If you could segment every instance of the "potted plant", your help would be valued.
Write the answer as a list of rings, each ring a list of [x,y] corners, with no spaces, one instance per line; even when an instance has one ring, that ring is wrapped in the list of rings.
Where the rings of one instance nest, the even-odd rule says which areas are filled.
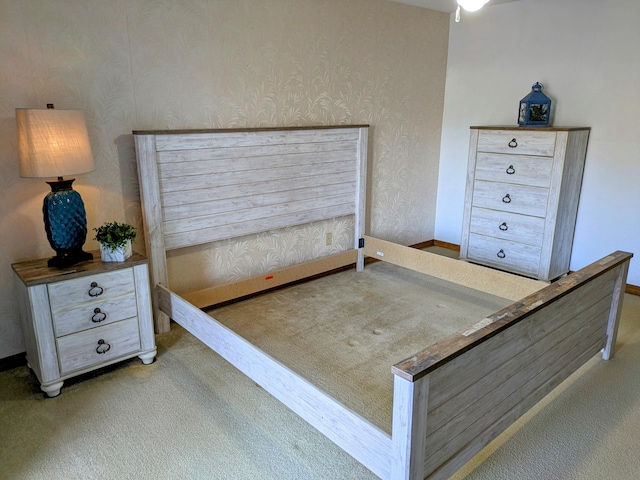
[[[94,239],[100,243],[101,257],[102,261],[107,262],[113,262],[124,261],[132,255],[131,243],[136,237],[136,229],[130,224],[114,222],[105,222],[102,226],[93,229],[96,233]]]

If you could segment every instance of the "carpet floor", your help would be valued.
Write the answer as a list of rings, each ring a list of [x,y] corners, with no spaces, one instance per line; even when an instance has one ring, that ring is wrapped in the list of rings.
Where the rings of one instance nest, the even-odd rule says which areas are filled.
[[[0,373],[0,479],[261,479],[374,479],[372,474],[177,325],[169,333],[156,336],[159,352],[157,361],[145,367],[137,358],[66,381],[60,397],[44,398],[35,377],[25,365]],[[607,363],[596,356],[469,462],[453,477],[457,480],[545,479],[622,480],[640,478],[640,458],[637,454],[640,428],[640,297],[625,295],[616,356]]]

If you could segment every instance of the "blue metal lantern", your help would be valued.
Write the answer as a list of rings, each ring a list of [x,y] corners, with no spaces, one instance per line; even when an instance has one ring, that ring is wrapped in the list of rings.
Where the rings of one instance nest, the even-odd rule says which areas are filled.
[[[551,99],[542,92],[544,86],[537,81],[532,87],[532,91],[520,101],[518,120],[519,126],[545,126],[549,124],[551,111]]]

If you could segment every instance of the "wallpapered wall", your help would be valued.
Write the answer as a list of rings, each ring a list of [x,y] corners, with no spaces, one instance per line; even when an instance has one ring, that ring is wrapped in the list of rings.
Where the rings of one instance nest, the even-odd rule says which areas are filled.
[[[42,179],[19,179],[15,134],[15,107],[40,108],[51,102],[58,108],[84,109],[97,166],[93,173],[78,176],[74,185],[85,200],[89,229],[111,219],[141,225],[132,129],[210,128],[364,123],[371,124],[369,231],[376,236],[407,244],[433,239],[437,179],[449,25],[449,15],[381,0],[25,0],[0,0],[0,179],[4,195],[0,205],[0,358],[24,351],[18,317],[11,263],[52,255],[42,224],[41,203],[49,188]],[[346,233],[350,218],[224,242],[174,255],[170,262],[171,283],[178,291],[250,275],[350,246],[352,241]],[[333,231],[334,245],[325,246],[325,231]],[[86,248],[97,248],[90,233]],[[144,252],[142,240],[133,247]]]

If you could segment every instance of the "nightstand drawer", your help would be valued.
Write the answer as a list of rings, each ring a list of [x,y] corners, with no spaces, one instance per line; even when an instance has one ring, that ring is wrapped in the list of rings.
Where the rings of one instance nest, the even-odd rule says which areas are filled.
[[[109,298],[102,301],[89,302],[78,305],[71,304],[70,308],[53,312],[53,320],[56,337],[59,337],[112,323],[129,318],[137,316],[137,303],[135,293],[132,292],[124,296]]]
[[[526,275],[537,275],[540,261],[541,249],[537,247],[532,246],[491,237],[486,237],[481,235],[471,234],[471,238],[468,250],[468,258],[471,260],[476,260],[484,264],[495,266],[503,269],[522,273]]]
[[[475,207],[479,207],[533,216],[544,217],[547,211],[548,193],[547,188],[518,185],[497,182],[475,181],[474,186],[472,205]]]
[[[133,318],[108,325],[59,338],[57,340],[61,373],[64,374],[96,364],[103,363],[128,354],[140,350],[140,342],[137,318]]]
[[[549,188],[551,176],[553,163],[552,158],[548,157],[483,153],[478,153],[476,163],[475,180],[482,180],[493,181]]]
[[[545,220],[540,217],[536,217],[474,207],[471,212],[470,229],[471,233],[513,241],[539,247],[542,245],[545,224]]]
[[[479,132],[478,138],[477,151],[482,152],[503,153],[521,155],[553,156],[554,154],[556,139],[556,133],[547,131],[533,131],[529,130],[525,131],[505,130],[484,130]]]
[[[71,305],[77,305],[84,302],[99,300],[121,296],[135,291],[133,273],[132,269],[124,269],[111,272],[108,272],[55,283],[48,285],[51,307],[53,312],[57,312]]]

